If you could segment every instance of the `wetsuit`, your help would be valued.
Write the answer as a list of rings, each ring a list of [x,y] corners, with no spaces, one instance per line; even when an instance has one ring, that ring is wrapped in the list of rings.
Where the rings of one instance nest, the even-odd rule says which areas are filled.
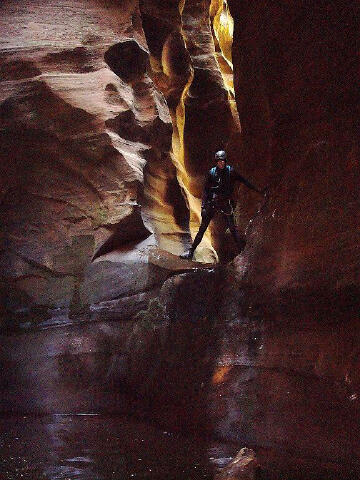
[[[235,171],[231,165],[226,165],[222,170],[216,166],[209,171],[205,184],[201,212],[202,218],[200,227],[191,247],[193,253],[201,241],[204,234],[209,224],[215,213],[220,212],[224,214],[229,228],[240,251],[244,248],[245,242],[238,233],[234,221],[234,203],[232,199],[232,195],[234,188],[234,183],[238,181],[245,184],[249,188],[259,193],[261,193],[258,189]]]

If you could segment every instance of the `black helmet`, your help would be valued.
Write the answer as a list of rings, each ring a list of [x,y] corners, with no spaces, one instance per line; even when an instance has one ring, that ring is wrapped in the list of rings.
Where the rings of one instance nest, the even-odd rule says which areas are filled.
[[[220,160],[222,160],[226,162],[227,160],[226,152],[222,150],[215,152],[215,159],[217,163]]]

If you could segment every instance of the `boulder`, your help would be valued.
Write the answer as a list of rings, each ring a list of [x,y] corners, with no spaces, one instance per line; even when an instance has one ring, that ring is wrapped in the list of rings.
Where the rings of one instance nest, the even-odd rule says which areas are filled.
[[[256,476],[256,469],[258,465],[257,462],[255,453],[253,450],[246,448],[242,448],[231,461],[229,464],[223,467],[217,472],[215,476],[215,480],[255,480]]]

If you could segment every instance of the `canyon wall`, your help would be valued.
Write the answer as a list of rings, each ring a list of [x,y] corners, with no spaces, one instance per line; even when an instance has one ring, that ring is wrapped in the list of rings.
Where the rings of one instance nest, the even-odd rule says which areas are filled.
[[[359,259],[359,150],[358,21],[360,14],[357,3],[295,1],[291,2],[207,1],[123,1],[60,2],[31,0],[20,5],[10,0],[1,3],[0,93],[1,177],[1,327],[2,411],[60,412],[81,411],[136,412],[174,429],[206,433],[239,447],[252,446],[268,478],[356,478],[359,474]],[[246,178],[269,192],[264,199],[242,187],[237,193],[236,221],[248,240],[244,251],[225,266],[182,262],[174,257],[188,245],[199,224],[199,209],[204,176],[217,149],[226,147],[231,161]],[[212,262],[232,258],[236,253],[220,219],[215,222],[197,252],[197,260]]]
[[[1,6],[1,148],[2,152],[1,175],[1,247],[3,320],[9,326],[45,320],[61,321],[88,311],[89,300],[83,292],[84,278],[91,276],[86,271],[94,254],[102,254],[117,248],[127,248],[128,242],[138,243],[151,235],[141,216],[146,156],[149,150],[153,157],[161,157],[174,176],[169,157],[172,131],[171,121],[164,98],[155,88],[147,73],[149,55],[136,2],[124,1],[120,10],[116,2],[52,2],[28,1],[19,6],[18,2],[3,2]],[[114,298],[120,291],[105,298]],[[166,189],[166,178],[161,189]]]
[[[224,371],[220,401],[214,397],[214,414],[218,431],[234,439],[240,437],[265,449],[287,452],[287,460],[298,458],[298,466],[305,478],[321,476],[317,469],[322,465],[323,476],[345,475],[344,470],[353,468],[351,475],[358,476],[359,408],[359,206],[359,87],[357,79],[359,60],[355,52],[359,39],[358,29],[359,7],[357,3],[326,2],[232,2],[230,7],[234,20],[233,60],[235,77],[234,82],[242,133],[236,144],[252,177],[265,178],[269,186],[269,197],[247,229],[247,248],[233,263],[234,270],[229,273],[223,315],[227,320],[219,366]]]
[[[213,155],[239,127],[235,122],[222,75],[216,56],[209,14],[210,2],[173,3],[125,1],[120,7],[116,1],[60,2],[30,0],[20,7],[16,2],[3,2],[0,45],[1,77],[2,82],[0,119],[1,143],[1,274],[2,321],[8,327],[38,323],[44,320],[57,323],[89,313],[89,305],[143,290],[145,285],[128,289],[126,284],[110,295],[87,295],[88,284],[101,274],[114,281],[111,264],[91,265],[91,261],[114,251],[122,252],[116,262],[123,265],[123,272],[137,270],[128,263],[144,264],[142,253],[155,245],[178,255],[186,247],[199,224],[200,203],[204,174],[212,164]],[[215,227],[212,233],[215,250],[209,232],[197,254],[201,261],[215,261],[220,229]]]

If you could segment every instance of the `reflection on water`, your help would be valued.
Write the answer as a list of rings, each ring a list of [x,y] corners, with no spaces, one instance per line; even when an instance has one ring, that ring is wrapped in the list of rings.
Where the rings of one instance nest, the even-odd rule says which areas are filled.
[[[226,447],[214,445],[205,447],[202,442],[158,429],[152,426],[122,417],[114,416],[82,415],[54,415],[43,417],[18,417],[0,418],[0,480],[109,480],[141,479],[172,480],[192,480],[213,478],[214,466],[221,464],[222,458],[231,459]]]

